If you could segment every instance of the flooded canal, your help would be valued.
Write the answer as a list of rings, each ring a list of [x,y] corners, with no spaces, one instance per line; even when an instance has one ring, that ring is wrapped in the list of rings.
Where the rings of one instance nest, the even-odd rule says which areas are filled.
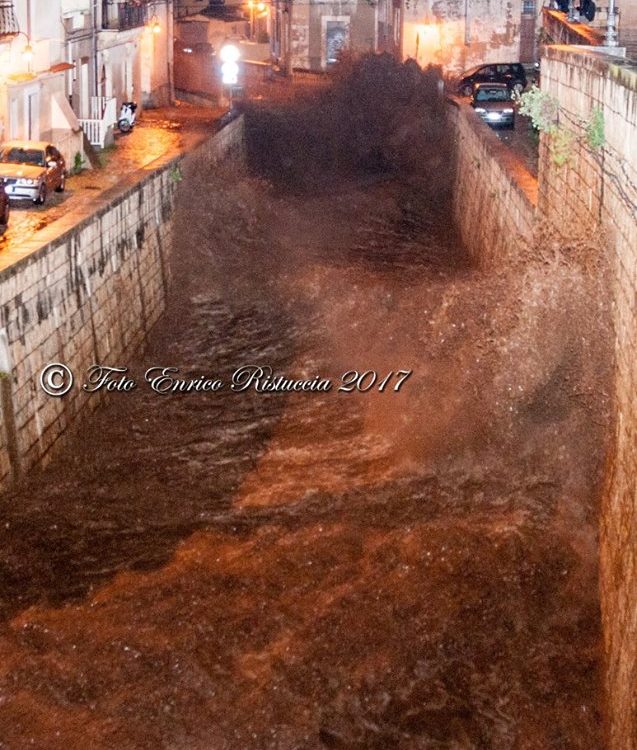
[[[141,385],[130,393],[112,393],[53,464],[1,499],[0,748],[49,750],[239,750],[594,749],[601,747],[598,686],[599,631],[596,548],[596,505],[607,416],[604,314],[594,281],[577,249],[549,246],[536,258],[488,275],[470,267],[454,235],[434,155],[427,173],[408,180],[382,169],[355,170],[336,179],[325,172],[311,186],[293,141],[283,151],[265,147],[275,113],[255,110],[247,127],[252,171],[199,165],[183,182],[176,217],[173,298],[145,354],[127,365]],[[253,383],[233,392],[228,384],[241,367],[267,367],[293,381],[330,380],[331,390],[270,391]],[[159,395],[143,383],[145,370],[153,366],[179,368],[178,378],[220,378],[220,391]],[[286,190],[272,178],[294,169],[300,182]]]

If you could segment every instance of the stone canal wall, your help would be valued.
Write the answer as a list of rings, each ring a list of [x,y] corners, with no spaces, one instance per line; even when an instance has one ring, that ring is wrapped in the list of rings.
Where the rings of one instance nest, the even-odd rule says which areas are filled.
[[[617,750],[637,748],[637,511],[637,67],[618,59],[570,46],[547,47],[542,63],[542,89],[559,102],[559,132],[556,139],[542,134],[537,182],[465,104],[450,101],[450,117],[456,137],[454,213],[461,236],[477,265],[493,268],[532,242],[536,225],[547,227],[569,239],[598,237],[609,261],[615,334],[614,391],[614,441],[609,454],[609,471],[600,524],[601,598],[605,656],[604,663],[608,749]]]
[[[618,60],[565,47],[550,47],[542,64],[542,87],[560,101],[560,120],[575,136],[572,156],[561,168],[556,166],[547,143],[543,144],[540,161],[540,211],[566,234],[597,233],[609,253],[615,335],[615,442],[610,458],[609,481],[601,519],[601,591],[604,634],[609,750],[637,749],[637,68]],[[603,145],[592,149],[587,134],[594,109],[603,113]]]
[[[47,396],[39,385],[39,375],[46,363],[61,362],[80,376],[94,363],[122,363],[142,349],[147,334],[163,312],[170,279],[169,262],[173,205],[182,159],[220,159],[243,147],[243,118],[234,120],[190,154],[159,163],[126,178],[124,183],[96,197],[92,213],[64,217],[62,230],[57,221],[36,235],[40,242],[29,255],[0,273],[0,384],[3,428],[0,434],[0,480],[2,484],[45,460],[70,425],[99,400],[82,392],[77,384],[62,398]],[[58,384],[62,380],[56,375],[52,381]]]
[[[453,200],[454,218],[462,240],[476,264],[486,268],[495,266],[517,255],[533,242],[535,219],[535,205],[537,201],[537,181],[520,158],[502,142],[468,105],[453,98],[449,100],[449,113],[455,137]]]

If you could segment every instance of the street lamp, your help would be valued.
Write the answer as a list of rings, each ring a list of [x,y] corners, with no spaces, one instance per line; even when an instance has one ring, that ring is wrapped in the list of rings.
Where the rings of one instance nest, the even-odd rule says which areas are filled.
[[[238,61],[240,57],[240,51],[238,47],[232,44],[226,44],[220,49],[219,56],[222,62],[221,70],[222,76],[222,84],[228,88],[230,108],[232,109],[232,87],[238,84],[238,76],[239,70]]]
[[[149,23],[149,28],[153,34],[157,34],[161,33],[161,25],[157,16],[158,15],[153,15]]]
[[[34,54],[33,48],[30,37],[26,33],[22,31],[18,31],[14,36],[15,39],[19,36],[24,36],[26,40],[26,43],[21,53],[22,59],[27,63],[29,71],[31,70],[31,64],[33,60]]]
[[[248,0],[249,14],[249,19],[250,17],[249,24],[250,33],[249,35],[251,40],[254,36],[254,0]]]

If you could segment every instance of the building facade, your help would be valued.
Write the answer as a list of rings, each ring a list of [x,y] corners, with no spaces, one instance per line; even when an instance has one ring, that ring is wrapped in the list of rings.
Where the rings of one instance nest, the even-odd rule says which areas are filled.
[[[77,115],[84,118],[90,116],[90,97],[114,97],[119,108],[122,101],[134,100],[143,106],[163,106],[172,101],[172,75],[173,4],[171,0],[61,0],[66,37],[68,42],[68,58],[73,66],[72,76],[68,83],[73,108]]]
[[[11,139],[48,140],[54,142],[71,164],[75,153],[82,150],[83,137],[79,123],[68,101],[66,89],[67,64],[65,42],[61,20],[60,0],[51,0],[37,4],[32,0],[0,0],[0,142]]]
[[[321,0],[295,0],[288,2],[281,1],[274,4],[272,49],[274,57],[295,69],[315,71],[326,70],[337,61],[340,53],[360,54],[383,51],[399,56],[402,15],[401,0],[337,0],[325,2]]]
[[[402,48],[403,59],[414,58],[422,67],[431,64],[440,65],[449,73],[458,73],[478,64],[493,62],[533,62],[536,52],[536,32],[541,3],[537,4],[534,0],[405,0]]]
[[[171,0],[0,0],[0,142],[14,138],[52,141],[62,152],[70,165],[78,153],[83,156],[85,149],[84,130],[94,145],[104,145],[105,127],[112,127],[122,101],[133,99],[143,106],[162,106],[173,100],[173,9]],[[109,123],[104,121],[108,109]]]

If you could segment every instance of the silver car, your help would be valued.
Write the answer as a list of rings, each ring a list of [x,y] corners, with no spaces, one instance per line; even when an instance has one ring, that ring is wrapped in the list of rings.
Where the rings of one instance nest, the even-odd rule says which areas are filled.
[[[488,124],[495,127],[502,126],[513,128],[515,123],[515,113],[511,89],[504,83],[483,83],[475,86],[471,100],[471,105],[477,114]]]
[[[44,204],[49,192],[53,190],[64,192],[66,182],[66,167],[64,159],[58,150],[49,143],[40,141],[14,141],[3,144],[0,148],[0,179],[10,200],[29,199],[38,204]]]

